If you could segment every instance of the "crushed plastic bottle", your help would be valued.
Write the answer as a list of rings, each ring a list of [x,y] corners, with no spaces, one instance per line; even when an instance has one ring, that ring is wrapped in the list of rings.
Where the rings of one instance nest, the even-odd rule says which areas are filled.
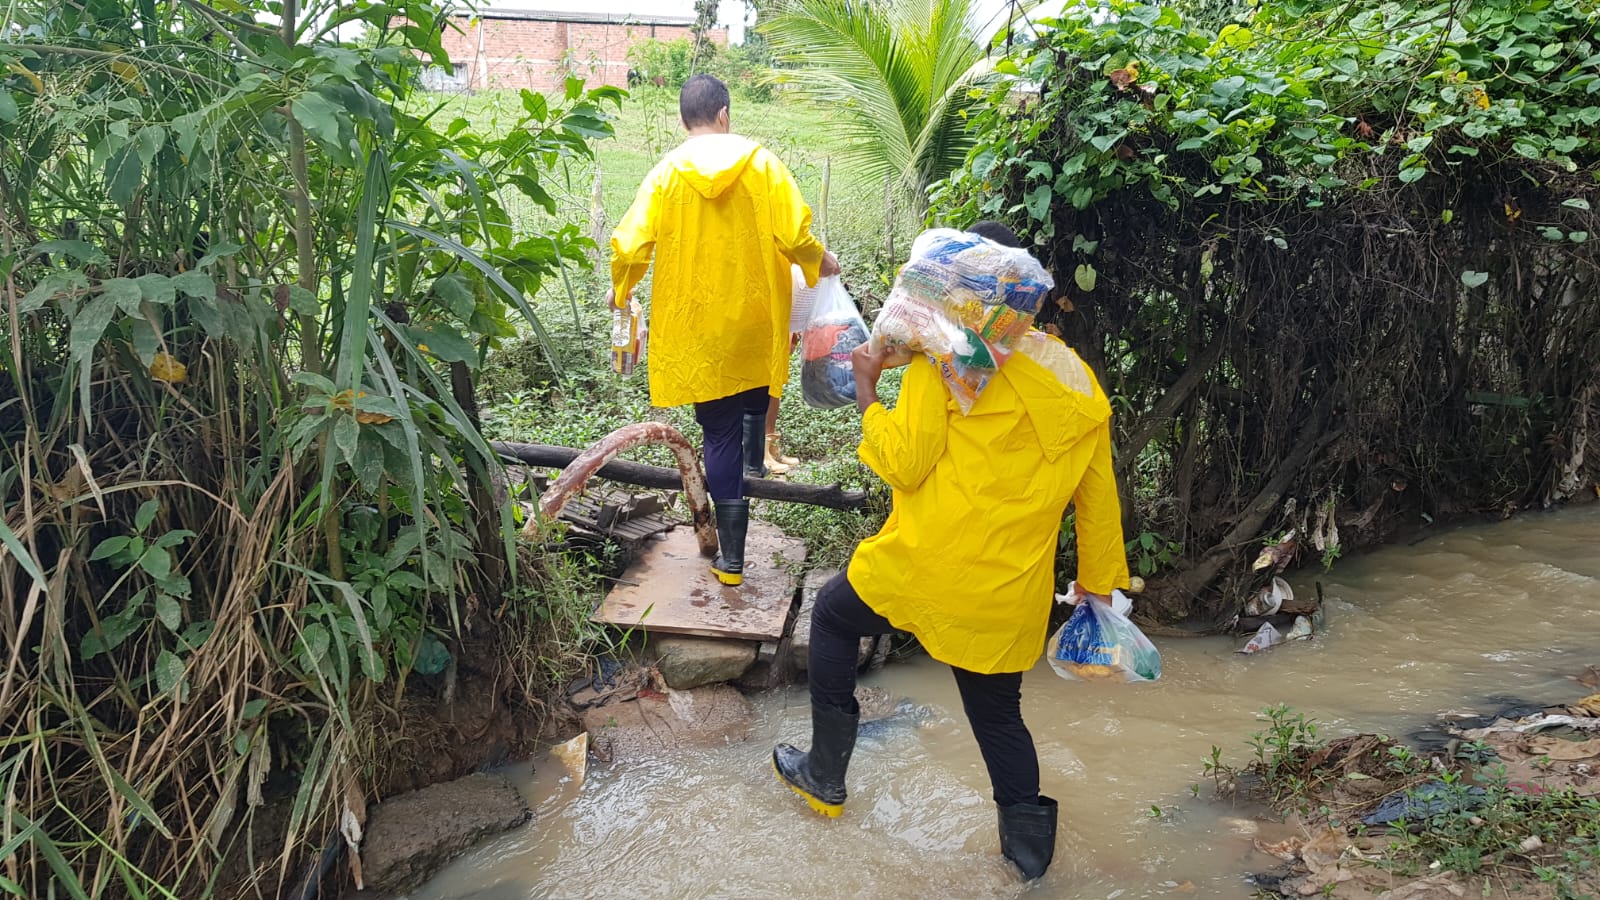
[[[625,302],[619,302],[611,295],[612,321],[610,339],[613,371],[622,376],[631,375],[642,356],[643,332],[642,309],[637,300],[630,298]]]

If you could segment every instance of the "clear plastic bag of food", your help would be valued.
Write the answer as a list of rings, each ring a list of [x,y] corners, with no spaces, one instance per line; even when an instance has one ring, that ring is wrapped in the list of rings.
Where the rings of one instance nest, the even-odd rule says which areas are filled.
[[[803,398],[809,406],[824,409],[838,408],[856,403],[854,378],[851,353],[869,339],[867,328],[851,297],[837,276],[819,279],[811,315],[803,333],[801,382]]]
[[[1150,682],[1160,679],[1162,666],[1159,651],[1128,617],[1132,602],[1120,591],[1113,591],[1112,605],[1090,597],[1077,602],[1071,617],[1052,637],[1048,657],[1051,665],[1058,675],[1067,680],[1119,680],[1129,683]]]
[[[1053,277],[1025,250],[1003,246],[973,234],[952,229],[932,229],[921,233],[913,244],[910,259],[897,275],[893,288],[873,326],[872,338],[878,343],[924,354],[935,362],[963,413],[969,412],[992,377],[1028,332],[1046,296],[1054,287]]]

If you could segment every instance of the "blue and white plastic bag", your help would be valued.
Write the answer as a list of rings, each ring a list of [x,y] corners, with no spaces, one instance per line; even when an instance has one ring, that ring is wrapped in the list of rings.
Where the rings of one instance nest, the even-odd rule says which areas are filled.
[[[1088,598],[1078,601],[1071,617],[1050,640],[1048,655],[1052,667],[1058,675],[1067,680],[1121,680],[1128,683],[1151,682],[1159,679],[1161,672],[1160,654],[1154,645],[1132,622],[1128,615],[1132,607],[1131,601],[1120,590],[1112,592],[1112,604]]]

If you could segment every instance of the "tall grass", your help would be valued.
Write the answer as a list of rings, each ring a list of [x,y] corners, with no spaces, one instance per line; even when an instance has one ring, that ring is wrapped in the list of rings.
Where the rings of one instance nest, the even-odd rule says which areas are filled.
[[[88,5],[15,4],[1,32],[0,131],[0,341],[0,621],[5,667],[0,686],[0,890],[24,897],[198,897],[296,878],[299,856],[338,827],[355,847],[381,737],[365,729],[375,703],[399,698],[408,675],[453,667],[452,641],[473,618],[494,614],[526,635],[549,634],[532,620],[552,617],[535,578],[507,605],[499,592],[519,574],[510,505],[496,501],[499,467],[479,432],[471,384],[489,348],[523,327],[544,335],[529,298],[565,268],[588,265],[580,229],[553,223],[540,235],[512,228],[504,203],[513,196],[554,209],[545,175],[611,132],[603,106],[621,94],[572,84],[561,98],[522,94],[516,128],[494,138],[407,100],[424,56],[442,61],[437,10],[429,3],[309,6],[269,26],[265,0],[229,6],[112,1]],[[363,19],[374,39],[358,47],[332,41],[335,25]]]

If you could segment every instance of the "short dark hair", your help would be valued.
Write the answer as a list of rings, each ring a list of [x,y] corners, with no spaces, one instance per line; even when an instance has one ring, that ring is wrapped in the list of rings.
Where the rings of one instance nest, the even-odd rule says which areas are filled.
[[[997,221],[991,220],[985,220],[977,223],[966,229],[968,233],[972,233],[1005,247],[1014,248],[1023,248],[1023,243],[1016,233],[1009,227]]]
[[[682,87],[680,95],[680,113],[684,126],[691,127],[715,124],[719,112],[730,107],[730,96],[727,86],[716,77],[706,74],[698,74],[687,80]]]

